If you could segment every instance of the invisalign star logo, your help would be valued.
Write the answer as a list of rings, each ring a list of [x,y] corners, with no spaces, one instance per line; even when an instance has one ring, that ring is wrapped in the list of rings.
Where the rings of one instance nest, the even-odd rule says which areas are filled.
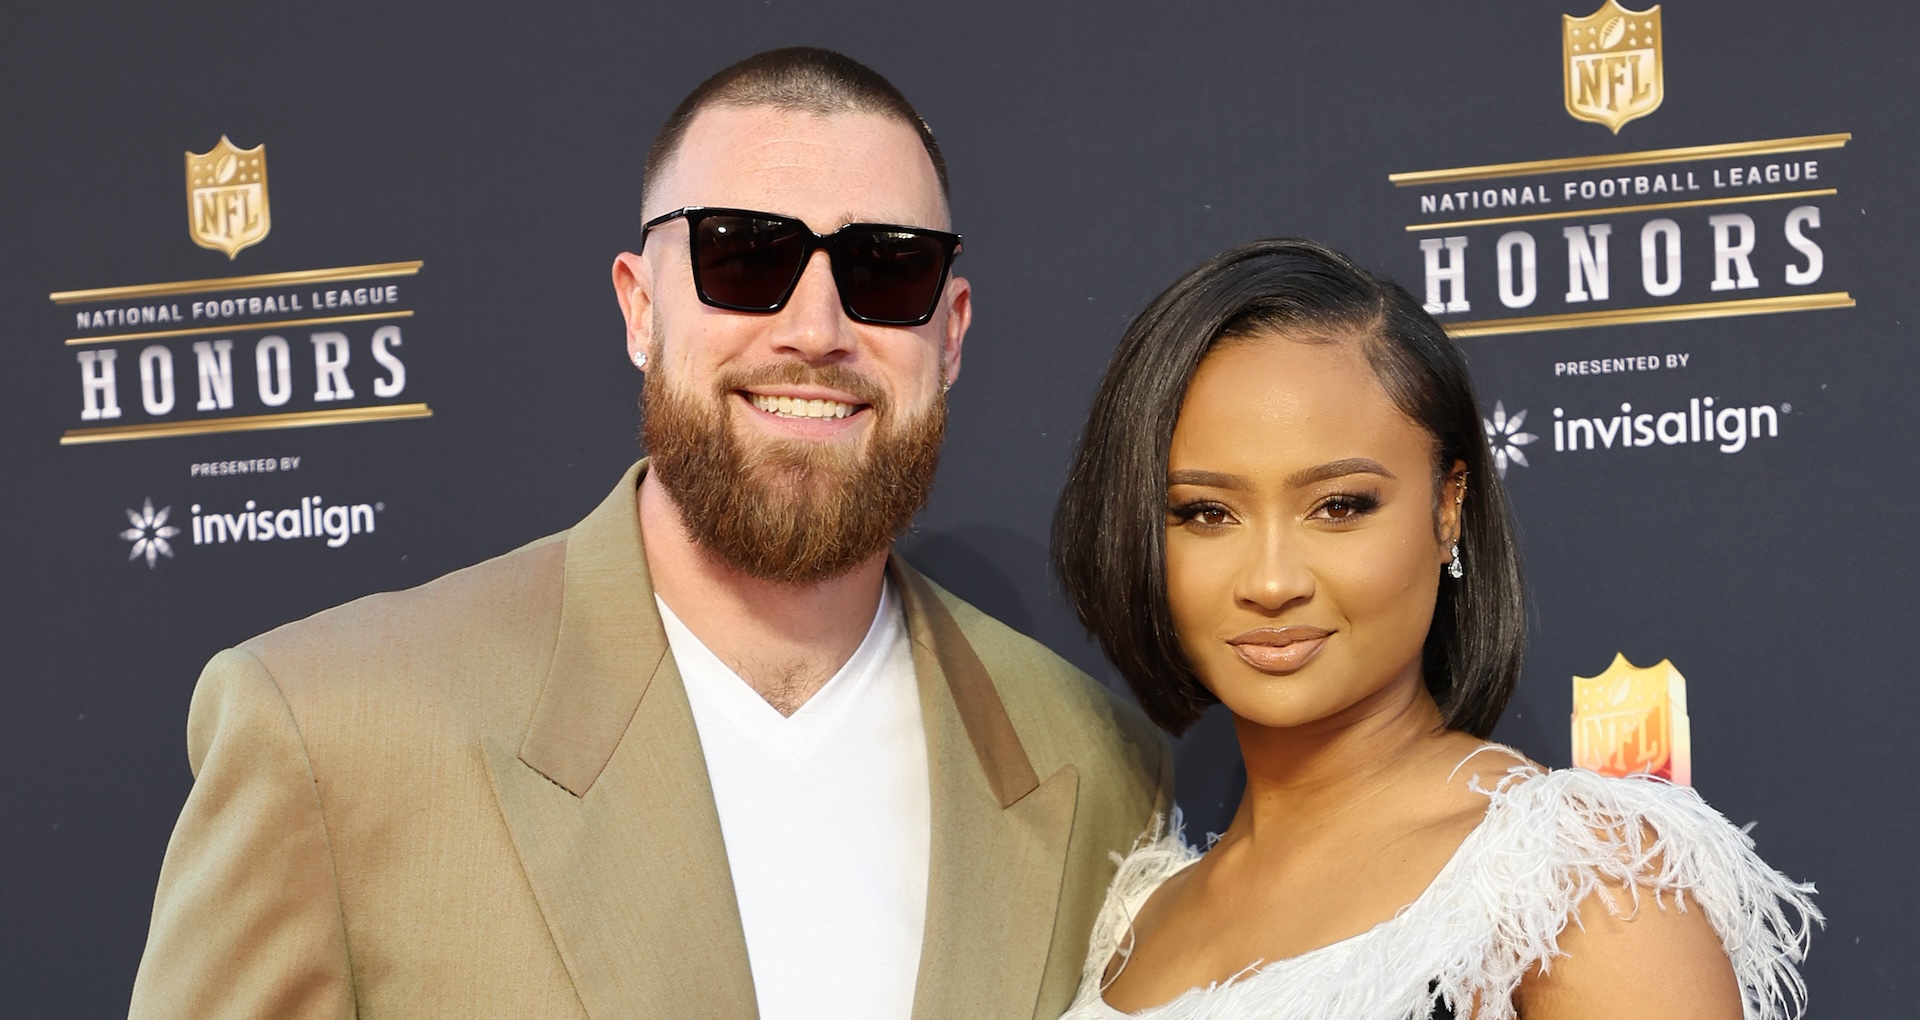
[[[154,568],[161,554],[173,559],[173,551],[168,539],[180,534],[180,529],[166,524],[172,507],[168,506],[155,511],[151,499],[146,498],[141,511],[126,510],[127,518],[133,526],[120,533],[120,537],[132,543],[129,560],[139,559],[143,554],[150,569]]]
[[[1536,441],[1539,437],[1533,434],[1519,431],[1527,413],[1524,408],[1508,418],[1502,402],[1496,401],[1493,418],[1483,420],[1489,445],[1493,453],[1499,475],[1504,478],[1510,462],[1518,464],[1523,467],[1530,466],[1521,448]]]

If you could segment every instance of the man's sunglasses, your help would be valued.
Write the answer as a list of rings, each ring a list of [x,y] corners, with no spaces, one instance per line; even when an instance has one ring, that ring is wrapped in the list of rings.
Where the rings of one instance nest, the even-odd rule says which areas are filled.
[[[850,223],[825,236],[815,233],[802,220],[763,212],[726,208],[690,206],[658,216],[644,224],[641,248],[650,230],[679,217],[688,222],[690,260],[696,295],[707,305],[735,311],[770,313],[785,307],[814,251],[825,249],[844,312],[856,322],[892,326],[919,326],[931,320],[952,262],[961,250],[961,235],[917,227],[869,223]]]

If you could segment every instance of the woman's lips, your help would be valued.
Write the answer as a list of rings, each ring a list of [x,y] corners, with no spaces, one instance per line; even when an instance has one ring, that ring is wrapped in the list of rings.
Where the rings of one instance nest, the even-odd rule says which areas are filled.
[[[1324,628],[1296,625],[1276,628],[1261,628],[1227,639],[1241,659],[1260,672],[1285,675],[1299,670],[1317,656],[1333,632]]]

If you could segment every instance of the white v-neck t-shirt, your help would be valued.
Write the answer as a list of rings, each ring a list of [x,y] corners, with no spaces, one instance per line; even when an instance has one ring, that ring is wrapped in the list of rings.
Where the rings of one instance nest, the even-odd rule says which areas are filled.
[[[890,579],[863,643],[827,684],[790,717],[784,717],[706,647],[656,594],[662,621],[691,706],[715,799],[762,1020],[898,1020],[911,1014],[922,946],[930,854],[930,797],[927,753],[920,701],[901,601]]]

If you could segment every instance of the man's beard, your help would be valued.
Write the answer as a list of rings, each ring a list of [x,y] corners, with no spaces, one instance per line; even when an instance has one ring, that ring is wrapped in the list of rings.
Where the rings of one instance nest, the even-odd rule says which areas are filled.
[[[946,420],[945,395],[938,395],[925,413],[903,420],[889,396],[859,374],[840,366],[811,367],[789,362],[753,371],[723,374],[705,400],[666,379],[665,360],[656,346],[645,381],[642,438],[654,472],[671,497],[691,538],[705,550],[748,576],[789,584],[811,584],[840,576],[888,547],[928,500]],[[731,421],[730,406],[736,389],[779,384],[821,385],[854,396],[874,417],[864,441],[854,444],[763,439],[746,448]]]

